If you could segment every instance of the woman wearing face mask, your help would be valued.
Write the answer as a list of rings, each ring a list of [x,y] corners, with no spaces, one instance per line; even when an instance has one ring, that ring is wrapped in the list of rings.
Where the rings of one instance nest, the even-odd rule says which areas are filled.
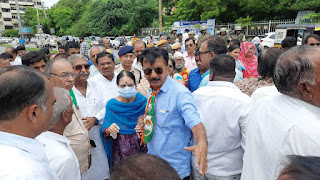
[[[255,46],[253,43],[249,42],[244,42],[242,43],[241,44],[241,49],[239,57],[239,59],[243,64],[246,70],[243,70],[243,78],[252,77],[256,77],[258,76],[257,67],[258,63],[257,58],[255,55]]]
[[[228,54],[233,57],[236,62],[236,70],[235,68],[236,75],[234,79],[234,83],[235,82],[239,80],[243,79],[243,75],[242,71],[245,71],[246,70],[244,66],[240,60],[238,58],[240,54],[240,47],[237,45],[230,45],[228,49]]]
[[[146,153],[147,149],[143,146],[140,146],[140,139],[138,138],[134,129],[137,123],[138,117],[145,113],[145,108],[147,103],[147,99],[141,94],[136,92],[136,88],[135,79],[133,73],[126,71],[121,71],[117,77],[117,81],[118,89],[120,96],[109,100],[106,106],[106,112],[102,128],[101,129],[102,140],[107,154],[110,166],[116,165],[120,161],[137,153]]]

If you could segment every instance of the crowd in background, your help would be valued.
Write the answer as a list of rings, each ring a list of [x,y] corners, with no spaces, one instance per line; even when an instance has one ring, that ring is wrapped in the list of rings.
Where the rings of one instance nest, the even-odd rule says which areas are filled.
[[[58,48],[59,53],[50,53],[48,48],[27,52],[24,46],[14,48],[8,47],[0,57],[0,151],[0,179],[87,179],[91,180],[120,179],[155,179],[264,180],[315,179],[319,179],[320,133],[320,37],[315,34],[308,36],[302,46],[297,47],[297,40],[291,36],[282,40],[282,48],[269,48],[257,54],[255,42],[247,42],[240,29],[236,29],[235,37],[228,37],[222,29],[220,35],[211,36],[206,33],[206,29],[202,29],[200,38],[194,39],[194,31],[177,34],[173,31],[171,36],[162,35],[155,46],[151,37],[147,44],[135,37],[132,41],[132,46],[122,46],[118,53],[119,60],[111,49],[109,39],[102,38],[99,43],[92,47],[81,37],[79,43],[71,41]]]

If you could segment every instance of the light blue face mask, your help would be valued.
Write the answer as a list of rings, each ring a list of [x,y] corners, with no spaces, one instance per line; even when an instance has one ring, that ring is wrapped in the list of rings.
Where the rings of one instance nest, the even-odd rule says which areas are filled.
[[[127,86],[123,88],[118,87],[118,91],[122,97],[126,98],[130,98],[134,96],[135,96],[136,92],[135,87],[129,87]]]

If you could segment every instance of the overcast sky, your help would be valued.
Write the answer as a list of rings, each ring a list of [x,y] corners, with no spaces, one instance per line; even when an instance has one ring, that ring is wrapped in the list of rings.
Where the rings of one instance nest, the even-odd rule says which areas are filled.
[[[60,0],[41,0],[43,1],[45,6],[50,8],[51,7]]]

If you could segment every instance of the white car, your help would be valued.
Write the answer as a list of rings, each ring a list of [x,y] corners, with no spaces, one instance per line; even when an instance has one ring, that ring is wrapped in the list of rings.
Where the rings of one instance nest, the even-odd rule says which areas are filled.
[[[111,45],[113,49],[119,49],[120,45],[120,41],[121,37],[116,37],[115,39],[110,41]]]
[[[274,42],[276,33],[274,32],[270,32],[272,33],[266,33],[261,39],[261,45],[264,49],[274,47]]]
[[[262,38],[261,39],[261,45],[264,49],[272,47],[274,47],[275,35],[277,34],[274,32],[270,32],[272,33],[266,33],[264,37]],[[302,43],[302,38],[298,37],[297,40],[297,46],[300,46]]]

